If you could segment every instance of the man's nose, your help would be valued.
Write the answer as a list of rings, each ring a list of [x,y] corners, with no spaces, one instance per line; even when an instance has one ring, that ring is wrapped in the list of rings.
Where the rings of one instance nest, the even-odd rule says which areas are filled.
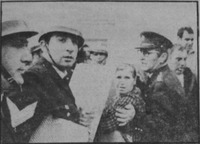
[[[180,61],[181,66],[186,66],[186,60],[181,60],[181,63]]]
[[[190,40],[188,42],[190,45],[194,43],[192,42],[194,41]]]
[[[32,57],[31,52],[27,49],[25,50],[24,48],[24,51],[21,57],[21,62],[25,64],[26,65],[30,65],[32,62]]]
[[[139,58],[140,56],[140,60],[145,60],[145,55],[146,54],[140,53]]]
[[[66,47],[66,51],[70,53],[72,53],[74,50],[76,46],[73,44],[71,40],[69,40],[68,42],[67,40]]]

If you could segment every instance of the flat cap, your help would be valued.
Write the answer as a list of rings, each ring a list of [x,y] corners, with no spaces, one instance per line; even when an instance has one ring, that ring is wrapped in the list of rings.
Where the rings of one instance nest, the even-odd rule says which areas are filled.
[[[140,46],[136,47],[136,49],[160,49],[161,51],[165,51],[173,46],[172,42],[167,38],[157,33],[148,31],[144,31],[146,32],[142,32],[140,35],[142,39]]]
[[[83,36],[82,36],[81,32],[78,31],[78,30],[70,28],[63,26],[54,26],[50,27],[43,31],[38,41],[40,42],[40,41],[45,39],[47,35],[54,33],[58,33],[57,32],[61,33],[65,33],[69,35],[70,36],[75,37],[78,41],[78,47],[79,47],[83,46],[84,42]]]
[[[29,38],[39,33],[37,32],[29,29],[29,28],[25,21],[19,20],[9,20],[11,21],[6,21],[2,23],[2,36],[0,37],[4,38],[8,36],[16,35],[21,36],[28,38]]]

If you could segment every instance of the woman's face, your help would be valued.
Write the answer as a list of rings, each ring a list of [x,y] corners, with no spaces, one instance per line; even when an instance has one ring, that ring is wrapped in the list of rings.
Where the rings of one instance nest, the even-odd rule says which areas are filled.
[[[123,69],[125,70],[118,70],[115,75],[115,84],[117,91],[121,94],[125,94],[131,91],[132,90],[134,85],[135,85],[136,81],[133,77],[131,71],[127,69]]]

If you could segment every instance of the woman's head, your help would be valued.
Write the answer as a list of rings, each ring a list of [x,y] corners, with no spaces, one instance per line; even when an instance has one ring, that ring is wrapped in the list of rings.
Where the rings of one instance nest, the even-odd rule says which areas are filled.
[[[134,66],[130,64],[122,64],[118,66],[116,70],[115,77],[115,86],[117,90],[120,94],[124,94],[130,92],[134,87],[136,83],[136,70]]]

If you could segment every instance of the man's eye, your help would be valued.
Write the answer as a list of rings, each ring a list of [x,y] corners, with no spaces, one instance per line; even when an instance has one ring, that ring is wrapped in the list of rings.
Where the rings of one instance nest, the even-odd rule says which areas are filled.
[[[130,79],[130,77],[129,76],[125,76],[125,79]]]
[[[67,41],[67,39],[65,38],[60,38],[58,39],[60,42],[64,42],[63,43]]]
[[[117,76],[117,79],[121,79],[121,76]]]
[[[184,40],[189,41],[191,39],[186,39]]]
[[[183,59],[181,58],[177,58],[176,57],[177,61],[181,61]]]

